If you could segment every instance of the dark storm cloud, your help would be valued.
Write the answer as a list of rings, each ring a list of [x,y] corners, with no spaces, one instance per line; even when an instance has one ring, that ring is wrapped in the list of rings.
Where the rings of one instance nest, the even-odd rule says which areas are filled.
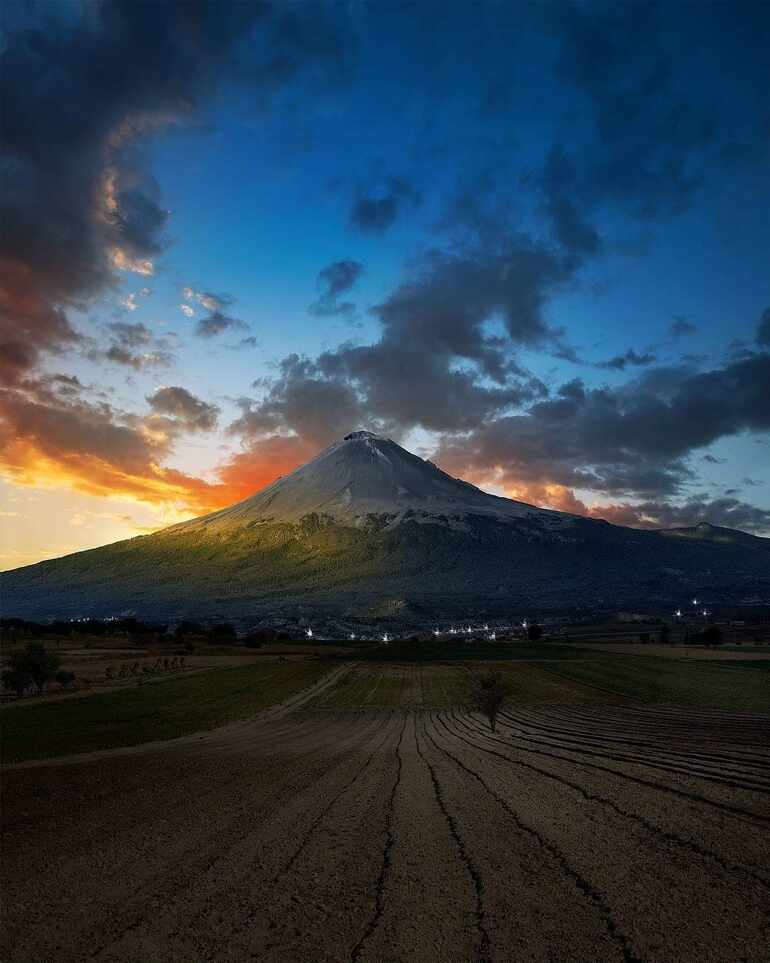
[[[545,197],[544,210],[551,224],[554,237],[564,250],[578,256],[596,255],[601,245],[601,239],[595,227],[588,221],[586,211],[575,198],[579,189],[577,168],[574,162],[567,154],[561,145],[555,145],[547,157],[540,178]]]
[[[340,437],[367,418],[367,414],[354,387],[342,380],[336,380],[323,377],[315,364],[296,355],[290,355],[281,362],[278,377],[272,381],[262,400],[258,402],[247,399],[240,399],[241,417],[229,426],[229,432],[250,441],[263,436],[292,431],[308,442],[321,447]]]
[[[355,303],[348,301],[340,301],[340,296],[351,289],[364,271],[364,266],[359,262],[352,260],[340,260],[329,264],[318,273],[317,284],[320,291],[318,300],[309,306],[309,311],[318,317],[341,315],[351,315],[355,310]]]
[[[654,364],[656,360],[656,356],[650,352],[638,353],[633,349],[629,349],[625,353],[595,364],[595,367],[602,369],[623,371],[630,366],[637,366],[642,367]]]
[[[195,333],[198,337],[209,339],[229,330],[248,329],[248,325],[241,320],[233,318],[218,310],[214,310],[207,316],[198,320],[195,329]]]
[[[319,413],[328,402],[335,432],[344,419],[382,425],[396,435],[417,425],[433,431],[469,431],[507,409],[530,402],[547,394],[544,384],[520,367],[515,357],[516,349],[558,346],[562,332],[548,324],[542,311],[548,297],[573,278],[577,260],[520,233],[511,232],[500,218],[469,203],[454,212],[450,229],[457,237],[442,248],[431,249],[413,261],[406,277],[385,300],[370,309],[381,325],[381,338],[371,345],[344,344],[311,360],[286,359],[280,378],[268,386],[268,397],[248,404],[249,420],[239,420],[236,430],[302,432],[296,408],[290,401],[298,392],[318,394]],[[331,270],[326,282],[336,290],[347,285],[356,269]],[[500,324],[501,334],[488,332],[491,321]]]
[[[329,378],[346,379],[357,386],[369,410],[387,421],[405,427],[417,424],[436,431],[468,429],[501,410],[543,394],[543,385],[522,372],[512,355],[513,347],[541,347],[559,335],[545,321],[541,309],[548,292],[558,287],[571,272],[557,256],[523,236],[501,236],[494,247],[483,244],[456,251],[431,251],[415,266],[413,273],[373,310],[382,327],[381,339],[369,346],[346,346],[318,357],[318,369]],[[504,335],[488,334],[484,326],[495,318],[500,320]]]
[[[65,313],[68,308],[81,305],[113,283],[117,268],[150,274],[153,258],[163,250],[166,213],[136,145],[153,131],[189,118],[199,101],[226,75],[237,76],[267,91],[308,66],[338,65],[345,43],[329,29],[320,31],[321,13],[305,17],[257,1],[219,5],[200,0],[148,3],[131,0],[104,0],[83,5],[48,5],[40,18],[22,16],[22,8],[9,8],[0,65],[3,84],[2,112],[3,176],[0,180],[0,276],[0,361],[7,381],[35,364],[41,350],[65,348],[79,339]],[[245,71],[238,46],[249,40],[258,25],[261,48],[253,48]]]
[[[763,313],[759,322],[756,335],[756,342],[762,346],[770,347],[770,308],[767,308]]]
[[[405,206],[414,207],[420,204],[421,197],[420,192],[405,178],[391,176],[384,178],[381,182],[366,190],[360,189],[353,202],[349,218],[352,226],[364,232],[381,233],[388,229],[395,221]]]
[[[702,156],[714,142],[716,132],[714,114],[707,104],[689,102],[680,95],[673,77],[662,5],[655,3],[585,5],[567,2],[555,5],[552,9],[552,26],[562,42],[556,69],[560,78],[586,94],[592,104],[599,147],[584,170],[587,185],[598,198],[620,202],[647,217],[679,213],[687,207],[702,178]]]
[[[698,330],[696,326],[680,316],[675,316],[670,326],[669,333],[672,338],[678,338],[686,336],[694,335]]]
[[[169,367],[173,362],[174,358],[165,339],[156,337],[148,327],[141,323],[114,322],[106,326],[112,343],[104,351],[93,349],[86,353],[90,360],[97,361],[103,359],[113,363],[133,368],[137,371],[154,367]]]
[[[142,323],[133,324],[122,322],[108,324],[108,328],[116,340],[124,346],[133,348],[140,347],[145,347],[153,342],[153,332]]]
[[[57,460],[57,453],[79,454],[99,458],[127,472],[137,472],[145,469],[152,456],[153,445],[135,428],[125,423],[121,423],[119,414],[107,405],[80,403],[51,406],[31,401],[14,392],[0,392],[0,403],[4,424],[2,435],[9,444],[12,438],[31,437],[48,458]]]
[[[171,386],[160,389],[146,399],[153,412],[175,419],[182,426],[189,431],[210,431],[215,428],[220,410],[216,405],[210,404],[201,400],[182,387],[176,386]]]
[[[251,433],[288,430],[303,434],[305,415],[295,402],[297,396],[313,408],[314,420],[329,411],[329,429],[324,433],[313,427],[314,436],[333,436],[344,424],[377,423],[396,434],[418,425],[434,431],[468,431],[504,410],[544,396],[546,386],[519,367],[511,353],[516,346],[539,347],[557,339],[560,332],[549,327],[540,311],[548,292],[570,278],[572,268],[551,251],[523,235],[498,235],[496,244],[478,243],[455,251],[431,251],[415,264],[411,275],[372,311],[383,328],[380,340],[368,346],[346,344],[311,361],[292,356],[283,363],[280,377],[267,386],[269,394],[261,401],[248,403],[248,418],[239,419],[234,430]],[[505,335],[488,335],[484,326],[495,318],[501,322]]]
[[[624,503],[607,506],[598,506],[590,510],[590,514],[616,524],[645,528],[662,528],[693,527],[702,523],[750,532],[765,533],[770,529],[770,511],[752,505],[731,497],[725,497],[711,500],[701,497],[692,497],[680,505],[664,501],[646,501],[639,503]]]
[[[617,389],[589,388],[578,379],[562,386],[556,397],[532,405],[526,413],[498,418],[465,436],[442,442],[436,456],[444,466],[466,473],[495,472],[512,483],[549,481],[565,486],[583,488],[610,494],[655,497],[677,494],[693,474],[685,459],[692,451],[745,430],[760,432],[770,430],[770,354],[760,354],[709,372],[693,373],[684,369],[650,372]]]

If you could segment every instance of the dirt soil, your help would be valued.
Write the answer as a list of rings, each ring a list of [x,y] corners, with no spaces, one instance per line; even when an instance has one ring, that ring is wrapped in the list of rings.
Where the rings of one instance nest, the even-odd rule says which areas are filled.
[[[308,710],[308,694],[249,723],[139,750],[9,768],[4,777],[2,889],[5,907],[0,956],[5,961],[326,961],[681,961],[768,960],[770,904],[770,716],[627,705],[514,707],[506,711],[494,734],[478,716],[456,712],[344,712]]]

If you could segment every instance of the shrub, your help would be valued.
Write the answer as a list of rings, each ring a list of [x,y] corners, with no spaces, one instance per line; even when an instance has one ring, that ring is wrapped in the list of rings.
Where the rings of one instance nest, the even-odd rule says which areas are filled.
[[[534,623],[528,626],[527,633],[527,637],[529,641],[537,641],[541,639],[543,632],[542,628],[538,623]]]
[[[56,673],[55,680],[64,688],[69,688],[75,682],[75,673],[65,670],[61,670]]]

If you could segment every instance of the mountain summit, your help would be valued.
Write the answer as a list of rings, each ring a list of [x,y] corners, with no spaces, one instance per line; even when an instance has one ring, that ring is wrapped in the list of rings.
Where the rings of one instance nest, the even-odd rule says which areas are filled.
[[[298,469],[236,505],[147,535],[0,574],[4,615],[31,618],[106,616],[128,613],[164,621],[185,618],[237,621],[240,625],[310,619],[336,625],[369,624],[387,617],[403,624],[425,624],[437,619],[510,617],[516,613],[677,606],[695,593],[713,604],[770,601],[770,540],[710,527],[660,532],[635,530],[494,496],[451,476],[392,441],[368,431],[353,431]]]
[[[203,529],[222,531],[250,524],[298,523],[304,517],[313,515],[360,527],[373,516],[387,516],[393,524],[408,518],[417,521],[460,520],[471,515],[506,520],[536,517],[545,525],[560,524],[571,517],[489,494],[440,470],[437,466],[409,452],[393,441],[369,431],[361,430],[351,432],[287,476],[280,478],[253,496],[228,508],[174,527],[175,532]]]

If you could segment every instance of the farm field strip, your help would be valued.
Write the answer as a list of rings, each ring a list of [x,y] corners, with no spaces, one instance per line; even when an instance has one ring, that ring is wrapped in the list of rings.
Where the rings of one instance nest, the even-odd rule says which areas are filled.
[[[579,758],[516,743],[504,731],[497,736],[491,736],[480,722],[469,716],[452,714],[453,723],[458,731],[469,730],[473,736],[492,740],[500,750],[511,754],[514,765],[533,771],[566,772],[574,779],[612,797],[626,808],[634,808],[639,795],[654,799],[665,824],[684,830],[689,839],[699,834],[716,841],[717,848],[725,840],[725,826],[730,826],[734,847],[735,861],[740,862],[742,856],[753,853],[757,843],[761,841],[760,853],[752,863],[763,878],[770,879],[767,867],[770,863],[770,844],[763,829],[761,835],[757,830],[768,811],[768,798],[766,794],[749,793],[702,781],[683,779],[661,782],[659,773],[646,773],[643,767],[620,769]]]
[[[301,701],[308,689],[323,689],[329,681],[333,682],[348,670],[345,665],[330,671],[330,665],[319,662],[273,662],[246,666],[232,666],[160,680],[144,685],[70,698],[61,701],[8,705],[1,710],[3,759],[8,763],[134,746],[153,741],[174,739],[249,719],[260,713],[272,713],[278,703]]]
[[[463,704],[468,698],[468,678],[472,672],[492,668],[504,673],[510,687],[512,701],[539,704],[563,703],[569,705],[584,702],[593,704],[608,701],[625,702],[624,696],[608,696],[592,687],[574,680],[557,678],[545,672],[540,666],[525,662],[488,664],[479,662],[472,667],[463,663],[432,665],[426,666],[421,663],[391,663],[359,662],[335,685],[330,687],[311,704],[317,709],[361,710],[374,709],[443,709]]]
[[[515,711],[515,715],[526,725],[569,732],[573,736],[582,736],[599,744],[613,744],[664,752],[674,757],[684,755],[730,764],[745,764],[759,772],[770,768],[770,746],[763,745],[763,724],[758,720],[751,735],[748,731],[742,742],[737,740],[734,733],[727,726],[719,733],[711,732],[706,728],[694,737],[692,723],[685,728],[672,727],[664,723],[657,726],[652,720],[641,723],[637,719],[630,723],[630,733],[623,735],[623,727],[629,725],[615,719],[608,713],[603,715],[602,724],[607,734],[597,735],[596,718],[585,716],[580,719],[571,719],[569,713],[554,707],[550,713],[531,713],[522,708]],[[721,739],[721,744],[715,744],[715,739]]]
[[[539,725],[534,727],[523,724],[515,712],[507,711],[501,714],[501,721],[508,725],[513,736],[522,741],[585,756],[609,760],[614,763],[640,764],[647,767],[681,775],[689,775],[725,784],[731,787],[770,792],[770,781],[753,767],[738,768],[729,763],[711,764],[697,753],[680,753],[675,756],[673,751],[663,750],[646,752],[622,752],[609,740],[605,743],[600,736],[593,740],[576,738],[571,730]],[[596,748],[583,748],[588,744]]]
[[[471,716],[441,713],[437,722],[456,739],[491,756],[504,760],[515,770],[522,770],[528,780],[531,774],[569,787],[586,800],[598,801],[626,818],[638,821],[662,839],[712,858],[729,871],[739,871],[757,880],[770,891],[770,874],[769,870],[770,846],[763,829],[759,831],[751,813],[732,807],[725,813],[718,800],[677,790],[672,798],[669,786],[551,753],[521,748],[504,736],[491,734],[487,726]],[[645,816],[638,815],[640,802],[644,803]],[[715,787],[705,784],[702,788],[706,794]],[[717,851],[734,854],[729,858],[719,855]]]
[[[729,779],[711,778],[693,773],[685,768],[649,763],[630,762],[617,759],[612,752],[603,753],[596,751],[581,752],[558,743],[522,736],[517,726],[508,723],[503,712],[498,719],[498,737],[504,737],[509,745],[518,751],[568,762],[580,767],[616,776],[686,798],[691,797],[730,812],[762,821],[770,821],[770,807],[767,790],[739,786]],[[452,713],[460,725],[475,725],[483,728],[481,721],[466,714]],[[734,805],[735,799],[749,799],[758,811],[749,812]],[[704,786],[709,788],[709,796],[703,796],[700,791]],[[689,786],[696,787],[690,794]]]
[[[667,892],[668,913],[679,920],[677,934],[667,933],[669,959],[709,958],[719,932],[729,933],[738,947],[752,931],[754,941],[761,941],[766,933],[769,885],[745,873],[740,865],[725,873],[724,863],[703,854],[697,859],[686,845],[675,850],[670,839],[650,832],[640,821],[629,827],[629,818],[612,812],[597,800],[576,808],[573,790],[550,783],[547,790],[525,775],[513,780],[509,762],[485,755],[473,739],[463,743],[445,729],[429,729],[432,739],[460,768],[471,773],[517,821],[542,838],[544,847],[555,854],[578,887],[605,912],[608,929],[625,935],[623,951],[632,958],[646,959],[660,933],[660,892]],[[695,892],[698,896],[697,919],[685,920]],[[654,874],[661,891],[656,893],[648,884]],[[721,958],[737,958],[728,953]]]
[[[637,732],[651,732],[657,735],[681,737],[704,741],[722,737],[728,731],[733,742],[746,738],[751,745],[757,745],[757,732],[763,728],[770,728],[767,714],[742,714],[715,709],[712,715],[705,706],[694,711],[682,707],[638,705],[627,703],[622,705],[604,707],[603,714],[609,729],[616,723],[620,726],[632,725]],[[548,716],[568,718],[574,725],[585,719],[593,725],[595,719],[595,709],[587,706],[572,706],[567,709],[560,706],[548,706]],[[536,717],[539,710],[527,707],[526,712]]]
[[[770,822],[770,814],[764,793],[758,793],[750,787],[744,791],[730,780],[713,778],[708,781],[698,777],[698,773],[688,773],[671,766],[660,764],[630,762],[617,759],[610,753],[603,754],[597,751],[578,752],[568,747],[533,738],[522,738],[514,726],[509,726],[503,715],[500,719],[500,727],[518,750],[576,763],[603,773],[620,776],[643,785],[649,785],[683,797],[697,799],[728,812]],[[745,796],[758,808],[758,812],[751,813],[736,805],[734,801]],[[699,789],[707,782],[713,790],[709,797],[704,797]]]
[[[541,666],[543,672],[612,694],[624,694],[642,703],[686,705],[695,708],[713,706],[731,710],[770,712],[770,662],[757,660],[745,662],[690,660],[675,660],[652,656],[612,656],[605,653],[603,658],[565,660],[558,665]]]
[[[324,798],[327,783],[336,779],[341,768],[348,777],[359,771],[361,754],[375,735],[382,732],[382,719],[361,724],[331,727],[338,737],[333,746],[329,743],[330,728],[320,733],[312,720],[294,719],[301,724],[296,734],[271,726],[269,735],[285,739],[290,751],[305,742],[304,752],[293,752],[288,762],[283,752],[253,773],[238,755],[229,766],[220,759],[201,767],[210,789],[192,798],[186,791],[175,806],[157,807],[109,835],[106,847],[103,834],[98,845],[76,853],[63,877],[48,881],[44,861],[37,876],[34,866],[19,868],[18,879],[33,878],[35,891],[64,887],[80,894],[84,905],[82,915],[67,920],[72,936],[72,959],[82,959],[107,937],[114,942],[152,923],[148,908],[167,910],[176,902],[186,907],[190,896],[184,881],[204,878],[222,863],[228,865],[240,849],[255,854],[254,836],[274,814],[291,812],[295,799],[302,801],[311,789]],[[92,874],[87,870],[96,853],[110,865],[109,888],[105,893],[104,878],[91,887]],[[92,922],[94,904],[103,910],[97,933]],[[122,811],[121,799],[112,799],[111,812]],[[153,838],[145,840],[147,824],[155,827]],[[15,898],[24,901],[24,893],[16,886]],[[256,744],[241,747],[251,755]],[[218,804],[224,797],[229,803],[222,809]],[[59,835],[64,829],[61,824],[53,830]],[[56,847],[55,836],[48,843]],[[13,874],[12,862],[6,869]]]
[[[723,752],[703,750],[701,743],[696,747],[685,744],[679,749],[671,748],[668,740],[661,739],[656,741],[636,739],[632,734],[625,736],[600,734],[597,727],[571,725],[567,722],[533,721],[522,713],[508,709],[503,717],[518,729],[526,738],[532,734],[554,740],[565,748],[589,746],[612,751],[613,758],[636,762],[641,761],[647,764],[656,764],[660,761],[693,763],[689,770],[707,776],[712,771],[717,778],[724,772],[733,774],[735,778],[759,782],[758,787],[770,791],[770,779],[766,779],[770,765],[770,756],[758,747],[758,753],[745,759],[735,759],[728,747]]]

